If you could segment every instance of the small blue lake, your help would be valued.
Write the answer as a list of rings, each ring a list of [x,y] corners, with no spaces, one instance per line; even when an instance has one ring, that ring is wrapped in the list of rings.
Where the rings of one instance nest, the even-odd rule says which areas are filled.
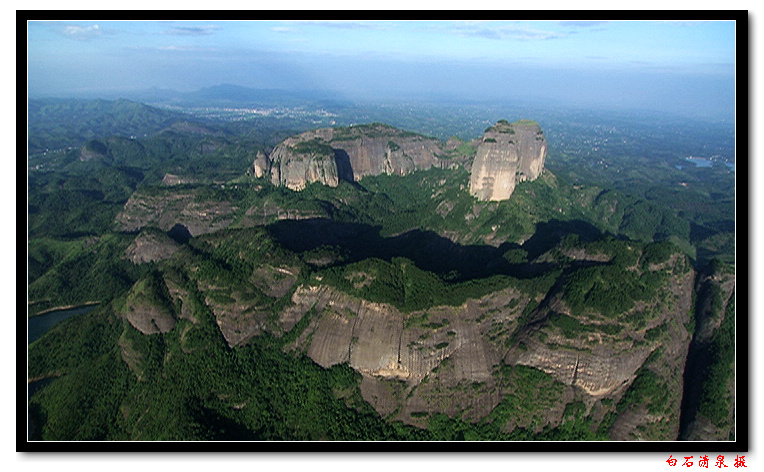
[[[713,165],[713,161],[707,159],[699,158],[685,158],[685,160],[692,163],[697,167],[712,167]]]
[[[28,345],[41,337],[42,335],[58,323],[72,316],[88,313],[95,309],[97,304],[69,309],[59,310],[28,318]]]
[[[58,323],[72,316],[89,313],[95,309],[98,305],[90,305],[68,309],[58,310],[28,318],[28,344],[30,344],[38,339],[50,329]],[[28,383],[28,401],[31,399],[32,395],[55,379],[51,378],[46,378],[41,380]],[[33,422],[28,412],[28,440],[31,436],[34,429]]]
[[[692,164],[696,167],[707,168],[713,167],[716,162],[708,159],[702,158],[698,158],[691,157],[683,159]],[[735,172],[735,163],[720,162],[725,165],[733,172]],[[675,165],[674,167],[680,170],[687,166],[681,165]]]
[[[711,160],[703,158],[697,158],[691,157],[689,158],[685,158],[684,160],[695,165],[696,167],[707,168],[713,167],[716,161]],[[721,162],[729,168],[733,172],[735,172],[735,163]],[[680,170],[686,166],[680,165],[675,165],[676,168]]]

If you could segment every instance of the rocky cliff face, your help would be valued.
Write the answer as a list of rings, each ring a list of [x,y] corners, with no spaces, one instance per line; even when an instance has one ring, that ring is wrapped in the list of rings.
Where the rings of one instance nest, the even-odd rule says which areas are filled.
[[[550,393],[542,410],[515,414],[516,423],[505,428],[555,426],[563,421],[567,403],[580,402],[598,422],[608,414],[613,420],[611,440],[675,438],[679,428],[679,406],[682,396],[682,374],[690,340],[688,329],[695,273],[684,256],[677,254],[667,261],[654,267],[633,268],[645,278],[660,277],[665,281],[656,293],[615,318],[593,311],[577,313],[568,308],[566,276],[561,277],[546,294],[533,294],[516,287],[500,290],[457,306],[439,306],[407,313],[385,303],[376,303],[346,294],[330,286],[312,283],[299,286],[292,296],[292,303],[280,313],[279,324],[284,331],[290,330],[306,315],[311,321],[292,346],[325,367],[346,362],[364,377],[361,386],[363,396],[381,415],[424,427],[430,414],[441,413],[473,420],[484,418],[517,389],[517,373],[529,368],[545,373]],[[654,403],[632,404],[628,390],[642,388],[643,380],[635,384],[635,378],[649,378],[666,397]],[[353,274],[353,280],[368,284],[370,275]],[[595,259],[580,262],[584,272],[588,263],[608,264]]]
[[[313,181],[336,187],[340,180],[353,181],[368,175],[392,174],[405,175],[415,170],[436,166],[448,167],[462,163],[453,153],[457,144],[452,140],[445,143],[435,139],[397,129],[386,124],[375,124],[312,130],[287,139],[274,148],[269,157],[259,152],[251,169],[257,178],[268,174],[274,184],[300,190]],[[470,189],[471,194],[484,201],[509,199],[517,182],[536,179],[543,171],[547,146],[545,137],[538,123],[526,119],[512,123],[502,120],[488,129],[478,144],[477,154],[472,167]]]
[[[227,201],[210,199],[202,201],[196,201],[197,192],[191,189],[177,190],[170,188],[166,189],[158,189],[153,192],[135,192],[128,200],[123,209],[116,217],[116,226],[122,231],[136,231],[148,226],[153,226],[165,231],[169,231],[180,228],[190,236],[209,233],[228,227],[231,223],[233,214],[237,208]]]
[[[136,264],[160,261],[170,258],[180,248],[179,244],[164,233],[157,231],[150,231],[144,230],[138,235],[126,250],[126,257],[132,262]]]
[[[383,415],[399,410],[397,418],[416,424],[410,413],[421,411],[442,411],[452,415],[458,415],[467,408],[473,408],[468,417],[484,417],[498,402],[498,394],[490,389],[461,396],[442,386],[485,382],[495,387],[492,368],[501,361],[502,347],[486,336],[494,323],[513,323],[529,301],[514,289],[508,289],[456,307],[435,307],[424,312],[404,313],[389,304],[371,302],[348,295],[326,286],[300,286],[292,297],[293,304],[282,312],[279,323],[288,330],[312,308],[316,315],[295,343],[295,348],[306,349],[307,355],[324,367],[346,362],[363,376],[362,392],[365,399]],[[442,388],[431,389],[438,382]]]
[[[272,183],[300,191],[310,182],[319,182],[329,186],[337,186],[340,180],[353,181],[367,175],[391,174],[404,175],[418,169],[425,169],[439,164],[438,154],[442,152],[442,144],[438,140],[407,132],[382,124],[373,124],[339,128],[328,128],[309,131],[287,139],[274,148],[270,156],[258,155],[253,165],[254,175],[259,176],[270,174]]]
[[[270,155],[271,167],[271,180],[273,184],[287,187],[293,190],[302,190],[308,183],[317,182],[334,187],[338,185],[339,181],[338,166],[335,157],[335,150],[327,143],[325,130],[315,130],[287,139],[277,146]]]
[[[699,441],[724,441],[735,435],[735,418],[734,403],[736,384],[732,337],[734,330],[735,276],[731,269],[722,267],[710,267],[698,276],[696,284],[697,298],[695,316],[696,327],[685,372],[685,395],[683,399],[682,424],[680,440]]]
[[[168,301],[167,288],[164,280],[149,277],[140,280],[134,284],[121,310],[121,314],[131,325],[144,334],[166,333],[172,330],[176,323],[176,317]]]
[[[268,171],[270,167],[270,162],[268,158],[262,151],[258,151],[255,159],[253,163],[253,169],[254,175],[258,178],[263,177]]]
[[[498,201],[510,199],[517,182],[536,179],[543,171],[547,147],[544,135],[537,122],[522,120],[512,123],[503,120],[487,129],[480,144],[471,170],[470,193],[483,201]]]
[[[360,394],[382,417],[424,427],[438,413],[471,422],[499,421],[506,433],[520,427],[535,432],[564,425],[573,410],[611,440],[675,440],[679,435],[683,396],[687,398],[686,367],[693,328],[693,295],[698,292],[696,344],[704,346],[723,321],[715,314],[729,302],[734,285],[733,273],[696,276],[687,257],[661,243],[651,244],[614,240],[562,245],[539,256],[533,264],[550,264],[549,278],[510,281],[453,305],[434,304],[409,311],[379,293],[421,293],[412,279],[410,261],[386,270],[384,264],[351,265],[339,272],[307,272],[300,261],[270,254],[242,273],[246,281],[229,289],[210,275],[197,276],[198,263],[191,264],[186,273],[199,304],[205,305],[229,346],[239,346],[266,332],[278,337],[286,335],[285,348],[306,354],[323,368],[345,363],[361,375]],[[164,283],[136,283],[120,313],[144,334],[172,332],[179,318],[191,318],[182,288],[165,277]],[[140,234],[129,252],[137,263],[156,253],[180,263],[185,257],[182,247],[165,256],[165,243]],[[688,437],[721,437],[727,429],[713,426],[699,413],[686,429]],[[245,232],[235,238],[204,236],[201,248],[232,244],[257,232]],[[159,215],[170,211],[177,218],[189,202],[164,199]],[[233,248],[228,252],[246,258],[251,249]],[[163,218],[148,211],[145,221],[160,222]],[[706,287],[719,286],[712,298],[705,297]],[[136,198],[133,207],[148,208],[145,194],[141,206]],[[306,253],[301,261],[311,263],[313,255]]]

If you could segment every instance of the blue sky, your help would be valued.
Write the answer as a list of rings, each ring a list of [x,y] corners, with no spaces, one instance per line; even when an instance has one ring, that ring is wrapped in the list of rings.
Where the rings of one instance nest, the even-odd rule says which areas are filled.
[[[28,83],[30,95],[68,95],[111,90],[136,90],[155,87],[185,91],[225,83],[257,88],[309,89],[334,90],[352,99],[429,98],[451,96],[458,98],[546,100],[585,106],[668,108],[701,114],[730,113],[734,102],[735,22],[722,21],[226,21],[89,21],[81,22],[28,22]]]

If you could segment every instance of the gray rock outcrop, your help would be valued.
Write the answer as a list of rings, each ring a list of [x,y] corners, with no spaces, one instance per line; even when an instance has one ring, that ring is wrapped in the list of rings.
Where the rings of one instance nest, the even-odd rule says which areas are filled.
[[[135,328],[144,334],[166,333],[172,330],[176,323],[175,316],[167,299],[159,288],[148,279],[142,279],[134,284],[126,299],[122,311],[122,316]],[[162,279],[161,284],[165,283]]]
[[[147,192],[137,191],[133,193],[115,219],[117,228],[122,231],[136,231],[148,226],[153,226],[164,231],[170,231],[173,227],[180,226],[186,229],[191,236],[210,233],[228,227],[233,219],[233,213],[238,209],[226,200],[213,200],[195,201],[199,191],[192,189],[175,189],[171,187],[164,187]]]
[[[442,143],[436,139],[403,131],[387,125],[375,123],[369,125],[316,129],[288,138],[274,148],[270,156],[258,155],[253,165],[254,174],[258,177],[269,174],[273,184],[301,191],[308,183],[317,182],[333,187],[337,186],[340,180],[354,181],[364,176],[386,174],[405,175],[417,169],[425,169],[439,164],[438,154],[442,152]]]
[[[253,169],[254,175],[258,178],[263,177],[268,172],[270,165],[269,159],[262,151],[258,151],[255,159],[253,163]]]
[[[126,251],[126,257],[135,264],[160,261],[170,258],[173,254],[179,250],[180,245],[165,234],[159,231],[146,231],[144,230],[135,238]]]
[[[316,129],[288,138],[274,148],[269,157],[259,151],[251,169],[256,177],[269,176],[273,184],[301,191],[308,183],[317,182],[334,187],[342,180],[354,181],[368,175],[405,175],[419,169],[453,166],[455,162],[446,157],[452,154],[460,142],[452,138],[446,143],[414,133],[408,132],[380,123],[345,127]],[[509,199],[517,182],[536,179],[543,171],[547,147],[544,135],[538,123],[530,120],[521,120],[511,123],[501,120],[487,130],[479,143],[471,174],[470,193],[483,201]]]
[[[316,130],[286,139],[274,149],[269,158],[271,162],[271,180],[274,185],[285,186],[293,190],[302,190],[308,183],[319,182],[335,188],[339,182],[338,167],[335,158],[335,150],[330,146],[322,135],[321,130]]]
[[[545,137],[538,123],[528,120],[520,120],[513,123],[502,120],[495,125],[487,129],[480,144],[471,170],[470,193],[482,201],[498,201],[510,199],[517,183],[526,180],[533,181],[543,172],[547,146]]]
[[[574,314],[565,302],[567,290],[564,283],[553,284],[548,293],[532,295],[514,286],[466,301],[458,306],[434,306],[418,311],[406,312],[388,304],[369,301],[315,281],[296,287],[289,304],[280,313],[278,323],[284,332],[291,331],[306,314],[310,322],[289,348],[305,353],[324,368],[345,363],[362,375],[361,394],[381,415],[424,427],[426,416],[439,412],[468,419],[484,418],[517,387],[510,372],[533,372],[557,392],[546,400],[550,409],[535,421],[555,426],[562,418],[567,404],[576,400],[591,406],[602,400],[612,411],[639,374],[649,368],[652,376],[670,394],[659,400],[670,407],[671,414],[630,416],[629,412],[618,414],[611,439],[631,439],[637,427],[664,428],[672,438],[678,433],[683,369],[691,336],[688,330],[695,274],[683,256],[675,255],[664,264],[642,270],[665,276],[664,286],[651,299],[642,301],[616,319],[592,311]],[[517,412],[517,426],[531,428],[532,416]],[[352,278],[359,286],[368,282],[374,275],[358,273]],[[627,321],[644,316],[644,324]],[[605,415],[605,406],[597,408],[598,415]],[[639,438],[649,438],[658,432],[652,431]]]

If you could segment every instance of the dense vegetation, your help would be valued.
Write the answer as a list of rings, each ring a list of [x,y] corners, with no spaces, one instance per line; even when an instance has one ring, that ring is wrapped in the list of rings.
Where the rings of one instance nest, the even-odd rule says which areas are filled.
[[[181,115],[152,108],[140,103],[123,100],[112,101],[102,100],[38,100],[29,100],[29,150],[31,154],[68,147],[80,147],[87,139],[117,135],[125,137],[153,134],[177,121]]]
[[[165,335],[143,336],[126,322],[115,318],[107,307],[95,313],[66,321],[30,346],[30,376],[57,375],[57,379],[33,397],[30,409],[36,429],[32,439],[57,440],[497,440],[607,439],[591,429],[592,419],[574,404],[569,404],[563,424],[539,430],[534,420],[525,427],[505,429],[517,416],[518,409],[533,415],[543,415],[549,403],[558,400],[564,386],[540,371],[527,367],[503,366],[501,374],[511,391],[488,418],[476,424],[436,413],[429,419],[426,431],[396,422],[386,422],[362,399],[359,388],[360,376],[344,363],[325,370],[303,356],[283,352],[284,341],[264,335],[239,348],[227,348],[209,315],[200,324],[187,323]],[[122,362],[127,355],[132,361]]]
[[[289,304],[294,288],[279,296],[252,282],[254,273],[264,265],[293,268],[299,284],[321,283],[366,300],[390,304],[407,313],[438,305],[455,305],[512,286],[530,299],[517,324],[534,322],[544,295],[559,290],[571,314],[547,313],[545,323],[571,341],[594,331],[615,337],[628,326],[645,329],[643,344],[658,342],[671,334],[666,324],[645,328],[655,314],[633,308],[656,297],[673,272],[703,267],[714,258],[735,262],[734,176],[719,162],[709,169],[677,168],[696,143],[708,152],[723,153],[728,144],[722,131],[691,128],[700,138],[694,143],[671,135],[659,140],[646,122],[609,132],[605,141],[600,127],[587,128],[589,117],[567,122],[539,119],[551,144],[547,172],[535,182],[521,182],[508,202],[477,202],[467,192],[469,173],[463,168],[419,171],[403,177],[379,175],[329,188],[315,183],[298,193],[244,174],[258,150],[266,150],[295,129],[308,126],[305,121],[220,122],[200,121],[132,102],[30,102],[28,214],[28,290],[31,315],[56,306],[102,301],[96,312],[68,319],[29,346],[29,378],[55,378],[33,395],[30,405],[37,440],[607,440],[618,414],[640,408],[667,417],[667,381],[660,372],[661,352],[655,351],[622,397],[591,409],[579,401],[563,401],[566,386],[535,368],[502,364],[496,367],[501,401],[488,417],[478,421],[424,412],[411,416],[426,419],[426,430],[382,419],[360,395],[360,376],[345,363],[325,370],[291,347],[310,321],[310,312],[287,333],[275,328],[278,310]],[[124,254],[136,235],[120,231],[114,221],[131,196],[160,198],[185,192],[197,203],[224,201],[234,205],[231,227],[207,235],[177,239],[182,249],[169,261],[133,265]],[[699,413],[721,428],[729,426],[731,366],[734,361],[734,306],[732,302],[713,339]],[[229,348],[205,297],[221,305],[240,298],[268,313],[265,332],[241,346]],[[175,328],[164,334],[143,335],[123,318],[124,306],[139,297],[175,316]],[[485,119],[459,122],[461,115],[415,120],[400,109],[394,124],[416,121],[415,131],[447,138],[457,129],[485,128]],[[340,129],[334,140],[348,139],[383,125],[377,123]],[[420,315],[405,319],[408,326],[439,330],[441,321]],[[544,416],[552,403],[566,403],[561,423],[547,424]],[[329,155],[325,143],[303,142],[297,152]],[[171,301],[167,280],[189,293],[181,305]],[[170,187],[160,185],[166,173],[187,179],[187,183]],[[637,145],[633,134],[647,129],[655,142]],[[474,155],[474,145],[462,141],[453,155]],[[582,321],[593,312],[605,318],[597,326]],[[595,258],[582,264],[574,255],[582,252]],[[506,337],[508,346],[520,333],[513,328]],[[374,115],[383,119],[395,106]],[[593,154],[593,139],[603,150]],[[445,349],[452,338],[434,345]],[[155,227],[142,230],[166,233]]]
[[[29,246],[28,296],[35,304],[29,309],[34,313],[51,307],[81,304],[92,301],[105,301],[128,289],[145,269],[127,261],[118,255],[123,254],[131,238],[125,235],[108,233],[100,237],[90,237],[61,240],[46,238],[30,239]]]
[[[702,385],[702,392],[699,413],[713,422],[717,427],[722,429],[729,428],[731,413],[733,408],[734,396],[730,394],[730,386],[734,385],[735,343],[735,304],[733,296],[728,305],[721,325],[714,333],[711,343],[709,356],[711,363],[707,366]]]
[[[451,283],[445,282],[434,273],[420,269],[412,260],[395,256],[389,263],[378,259],[365,259],[361,262],[342,266],[327,272],[323,280],[334,285],[346,293],[350,293],[370,301],[388,303],[405,312],[420,310],[433,306],[446,305],[457,306],[469,299],[477,299],[487,294],[510,286],[521,287],[532,294],[545,294],[554,278],[549,274],[526,280],[522,280],[509,276],[496,275],[486,278]]]

